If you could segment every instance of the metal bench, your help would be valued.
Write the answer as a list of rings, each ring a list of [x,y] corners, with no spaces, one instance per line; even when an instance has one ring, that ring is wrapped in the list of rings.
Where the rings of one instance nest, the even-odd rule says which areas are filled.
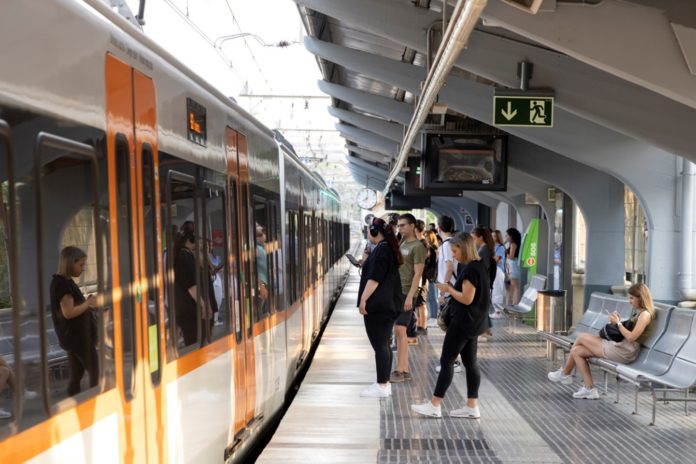
[[[598,334],[600,329],[608,322],[608,317],[613,311],[618,311],[623,321],[631,316],[632,309],[626,298],[599,292],[593,292],[590,297],[587,309],[573,331],[569,335],[545,332],[539,332],[540,336],[546,340],[551,345],[547,351],[553,354],[552,358],[555,358],[555,348],[561,348],[564,352],[564,360],[565,358],[565,353],[571,349],[577,336],[581,333],[585,333]]]
[[[657,396],[657,392],[664,392],[663,400],[667,400],[666,394],[672,392],[678,391],[684,393],[684,397],[669,397],[669,401],[685,401],[685,411],[688,415],[688,402],[696,401],[696,398],[689,398],[689,390],[696,385],[696,317],[693,317],[688,336],[669,366],[665,373],[657,374],[653,374],[646,371],[641,372],[637,377],[637,381],[646,386],[650,389],[652,398],[652,420],[650,425],[655,425]],[[690,310],[676,310],[688,312]]]
[[[545,276],[539,275],[535,275],[532,279],[528,287],[523,294],[518,304],[514,305],[506,305],[503,309],[504,313],[507,315],[509,324],[513,324],[516,319],[521,318],[532,310],[536,301],[538,292],[544,288],[547,280]]]

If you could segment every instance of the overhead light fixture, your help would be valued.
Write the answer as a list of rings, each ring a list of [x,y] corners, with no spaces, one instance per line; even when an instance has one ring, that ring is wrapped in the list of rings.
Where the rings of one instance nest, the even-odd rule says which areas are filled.
[[[504,3],[532,14],[536,14],[544,1],[545,0],[502,0]]]

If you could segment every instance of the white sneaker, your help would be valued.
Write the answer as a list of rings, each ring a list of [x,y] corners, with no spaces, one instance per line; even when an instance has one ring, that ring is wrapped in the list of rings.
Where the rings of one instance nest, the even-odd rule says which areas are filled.
[[[493,319],[500,319],[504,317],[503,313],[501,311],[497,310],[492,314],[491,313],[490,318]]]
[[[460,362],[459,361],[455,361],[454,364],[454,372],[456,373],[460,373],[462,370],[462,366]],[[437,366],[436,367],[436,371],[438,374],[441,370],[441,366],[439,365]]]
[[[427,401],[422,404],[411,404],[411,410],[416,413],[426,416],[438,418],[442,417],[441,407],[433,405],[431,401]]]
[[[452,417],[471,418],[477,419],[480,418],[480,412],[478,406],[471,408],[465,405],[461,408],[450,411],[449,415]]]
[[[437,319],[433,318],[427,320],[427,327],[430,328],[438,328]]]
[[[599,399],[600,396],[597,389],[594,387],[590,389],[583,384],[577,392],[573,394],[573,397],[577,399]]]
[[[38,397],[38,393],[34,391],[29,390],[25,390],[23,396],[25,400],[32,400]]]
[[[573,375],[567,375],[563,373],[563,368],[559,368],[558,370],[551,372],[547,375],[548,379],[553,382],[559,382],[565,385],[569,385],[573,383]]]
[[[9,419],[12,417],[12,413],[0,408],[0,420],[5,419]]]
[[[391,396],[391,389],[389,384],[385,387],[384,387],[377,383],[374,383],[362,391],[360,394],[361,397],[366,397],[383,398]]]

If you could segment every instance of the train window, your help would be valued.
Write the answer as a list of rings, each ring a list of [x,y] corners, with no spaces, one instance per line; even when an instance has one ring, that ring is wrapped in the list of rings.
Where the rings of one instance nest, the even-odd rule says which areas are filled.
[[[101,172],[97,163],[97,154],[92,146],[41,132],[37,137],[33,180],[24,179],[19,199],[22,208],[30,209],[31,188],[36,207],[36,220],[26,213],[19,224],[18,236],[37,238],[35,244],[23,244],[22,253],[26,276],[18,275],[21,296],[26,306],[21,310],[20,321],[24,333],[21,345],[25,387],[33,391],[44,388],[48,396],[43,404],[58,403],[46,413],[51,414],[71,406],[72,402],[60,402],[68,396],[81,401],[99,392],[100,374],[107,377],[104,383],[108,389],[111,385],[113,342],[109,291],[111,287],[105,278],[107,237],[104,223],[108,214],[108,206],[100,202],[108,199],[107,184],[98,182]],[[25,405],[23,428],[40,419],[35,405]],[[41,380],[35,375],[37,362],[40,366]],[[30,337],[38,330],[39,338]]]
[[[286,215],[286,224],[288,249],[285,251],[286,255],[286,259],[284,265],[285,269],[292,270],[294,255],[294,241],[293,237],[295,236],[296,232],[294,228],[293,217],[293,213],[287,210]],[[297,272],[287,272],[288,282],[288,306],[295,302],[295,293],[294,282]]]
[[[268,219],[268,206],[265,199],[254,195],[253,210],[254,225],[255,231],[254,249],[255,269],[255,276],[256,289],[254,301],[254,308],[257,320],[261,320],[269,314],[271,305],[270,299],[271,284],[269,280],[269,264],[268,241],[269,220]]]
[[[270,265],[271,292],[272,310],[275,311],[281,309],[279,303],[282,299],[283,288],[282,281],[283,283],[282,266],[279,264],[282,263],[282,252],[279,242],[279,232],[277,226],[278,223],[277,218],[278,213],[277,204],[274,200],[269,203],[269,227],[268,234]]]
[[[228,252],[227,246],[226,207],[224,187],[205,182],[204,187],[205,197],[204,210],[206,230],[205,243],[203,258],[206,262],[206,272],[204,280],[208,287],[208,291],[206,300],[212,312],[212,324],[208,325],[213,340],[218,339],[230,332],[230,323],[229,304],[226,300],[228,293],[227,285],[229,272],[227,256]]]
[[[295,234],[293,237],[295,244],[295,259],[294,264],[299,268],[297,274],[299,277],[295,279],[296,289],[295,287],[296,296],[295,300],[297,301],[303,297],[304,282],[306,278],[306,272],[304,260],[304,255],[307,250],[303,248],[304,244],[304,229],[302,221],[300,219],[302,213],[293,212],[293,218]]]
[[[135,265],[132,252],[133,240],[133,219],[131,187],[131,164],[129,144],[125,136],[119,134],[116,138],[116,176],[117,202],[116,206],[118,235],[118,269],[120,293],[120,313],[122,354],[123,388],[127,399],[132,399],[134,383],[134,374],[138,358],[135,352],[135,304],[133,300],[136,295],[132,291]]]
[[[144,220],[143,229],[143,242],[145,253],[145,269],[147,281],[147,333],[149,369],[153,386],[160,383],[161,358],[159,336],[161,332],[160,325],[160,292],[159,273],[160,263],[157,244],[157,216],[158,208],[156,194],[156,183],[154,159],[151,147],[147,145],[142,148],[142,181],[143,215]]]
[[[199,310],[203,294],[199,291],[201,278],[197,263],[196,240],[200,231],[196,220],[199,216],[195,180],[193,176],[175,171],[169,171],[166,178],[166,219],[165,230],[167,234],[167,246],[164,252],[165,271],[167,295],[165,302],[168,321],[168,344],[172,358],[190,351],[195,348],[196,343],[202,340],[201,333],[203,328],[200,322]]]
[[[239,278],[241,270],[239,257],[237,256],[239,243],[239,228],[237,212],[237,184],[235,180],[230,180],[228,188],[229,194],[228,205],[229,203],[229,213],[231,228],[229,232],[229,241],[230,249],[228,252],[229,261],[228,262],[230,271],[229,275],[228,284],[229,291],[228,295],[232,302],[233,316],[236,341],[241,343],[242,337],[241,308]]]
[[[11,289],[11,283],[16,279],[14,254],[14,242],[12,238],[14,210],[14,201],[10,201],[9,197],[11,184],[10,180],[14,158],[14,151],[11,142],[9,126],[0,119],[0,392],[2,392],[19,360],[14,348],[14,334],[17,327],[15,313],[13,309],[13,293]],[[14,393],[11,397],[0,397],[0,416],[3,420],[0,424],[0,438],[7,426],[11,425],[17,417],[19,406]]]
[[[248,192],[249,186],[243,183],[241,198],[242,202],[241,211],[241,220],[242,238],[243,272],[241,276],[241,280],[245,285],[245,299],[244,306],[246,331],[249,338],[253,336],[252,301],[257,296],[252,292],[251,271],[251,261],[254,256],[250,246],[251,240],[250,234],[249,211],[249,196]]]

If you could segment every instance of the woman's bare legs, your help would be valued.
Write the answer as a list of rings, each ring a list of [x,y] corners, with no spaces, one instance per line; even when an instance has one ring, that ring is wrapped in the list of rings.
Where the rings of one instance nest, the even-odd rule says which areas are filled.
[[[518,304],[520,299],[520,295],[519,282],[521,282],[517,279],[510,279],[510,290],[511,304],[514,305]]]
[[[588,388],[593,388],[593,382],[587,358],[592,357],[603,357],[602,339],[597,336],[585,333],[581,333],[577,338],[571,350],[567,361],[563,371],[564,375],[569,375],[572,371],[573,367],[577,367],[583,379],[584,384]]]

